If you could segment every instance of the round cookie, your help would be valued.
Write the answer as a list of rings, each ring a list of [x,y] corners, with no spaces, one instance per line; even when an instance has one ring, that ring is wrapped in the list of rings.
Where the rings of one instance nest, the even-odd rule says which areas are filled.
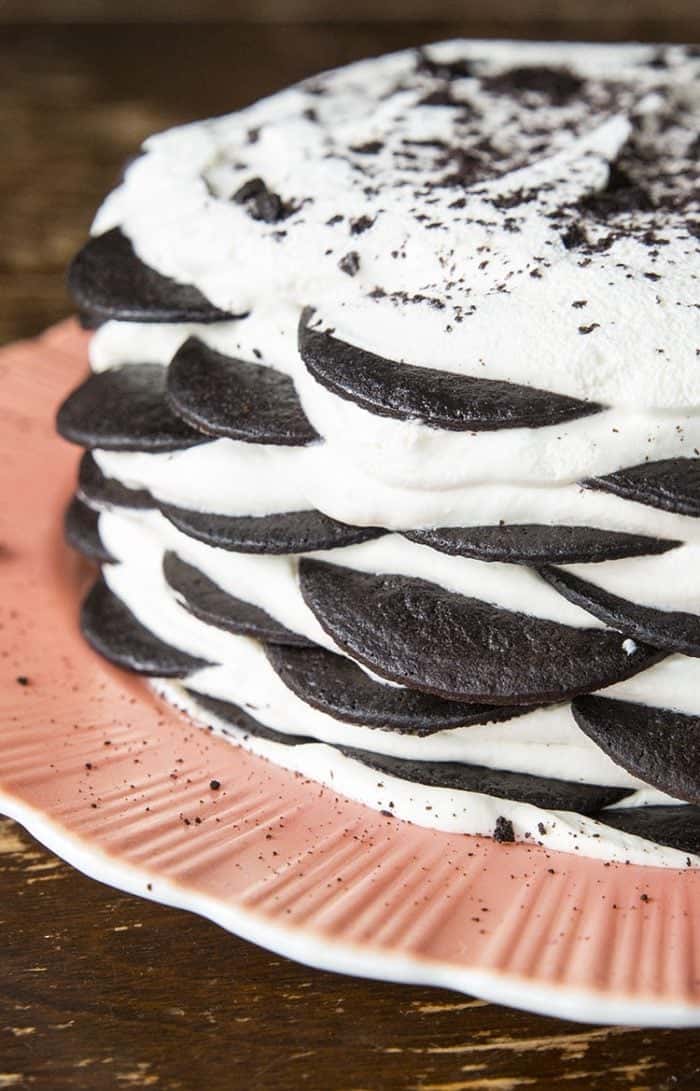
[[[106,548],[99,535],[99,512],[92,509],[76,496],[71,501],[65,512],[64,519],[64,533],[67,543],[73,548],[84,556],[99,563],[114,563],[114,559]]]
[[[700,517],[700,458],[670,458],[623,469],[606,476],[593,478],[583,482],[584,487],[606,491],[626,499],[674,513],[694,517]]]
[[[599,696],[588,695],[576,698],[572,703],[572,712],[578,725],[615,763],[643,781],[675,798],[700,805],[700,718],[670,710]]]
[[[369,540],[385,533],[380,529],[356,527],[336,521],[316,510],[272,514],[264,516],[229,516],[212,513],[201,513],[161,503],[160,511],[182,533],[216,548],[240,552],[263,554],[295,554],[337,548]]]
[[[651,806],[617,808],[601,812],[597,817],[600,822],[617,830],[642,838],[660,845],[681,850],[690,854],[700,854],[700,807],[691,805],[655,805]]]
[[[678,611],[666,611],[629,602],[563,569],[545,566],[539,569],[540,574],[550,585],[569,601],[581,607],[608,625],[623,632],[637,640],[644,641],[666,651],[675,651],[691,656],[700,656],[700,616]]]
[[[213,306],[196,287],[175,281],[144,264],[137,256],[131,242],[118,227],[91,239],[72,260],[68,275],[68,287],[77,308],[92,326],[111,319],[135,322],[196,322],[207,323],[227,320],[238,316],[227,314]]]
[[[196,568],[183,561],[172,551],[165,553],[163,561],[163,573],[167,583],[183,601],[184,605],[194,616],[207,623],[234,633],[253,637],[264,642],[308,646],[310,642],[300,635],[286,628],[259,607],[228,594]]]
[[[273,668],[287,687],[304,702],[336,719],[417,736],[427,736],[450,728],[501,721],[522,714],[525,710],[521,708],[469,705],[449,701],[414,690],[377,683],[350,660],[319,647],[300,648],[266,647],[266,654]]]
[[[626,652],[621,634],[599,629],[580,629],[496,607],[479,600],[462,596],[422,579],[396,575],[372,575],[304,557],[300,563],[300,583],[304,599],[325,630],[343,650],[387,679],[453,700],[493,704],[544,704],[594,690],[635,674],[660,658],[661,654],[642,645]]]
[[[530,524],[506,524],[493,526],[449,527],[425,530],[405,531],[404,537],[452,556],[463,556],[488,561],[537,566],[551,563],[556,564],[596,562],[634,556],[664,553],[682,543],[676,541],[582,526],[553,526]]]
[[[146,489],[131,489],[115,479],[105,477],[90,451],[86,451],[80,460],[78,480],[79,496],[92,505],[109,507],[113,506],[147,510],[157,508],[157,502]]]
[[[405,420],[418,419],[431,427],[457,431],[479,431],[526,427],[536,428],[572,420],[600,412],[603,406],[532,387],[412,365],[388,359],[340,340],[327,331],[312,326],[314,310],[307,307],[302,314],[299,327],[299,352],[310,374],[333,393],[377,414]]]
[[[174,648],[157,637],[139,622],[131,612],[109,588],[103,579],[99,579],[93,586],[83,602],[80,618],[81,629],[85,637],[95,650],[110,661],[121,667],[137,673],[155,677],[181,678],[210,664],[205,661]]]
[[[303,411],[292,379],[287,375],[270,367],[223,355],[192,336],[181,347],[172,359],[167,372],[167,400],[174,412],[194,428],[209,435],[264,444],[305,445],[319,438]]]
[[[172,412],[165,399],[166,369],[160,364],[129,364],[92,375],[69,395],[60,408],[57,417],[57,429],[64,439],[85,447],[116,451],[166,452],[179,450],[203,443],[208,439]]]

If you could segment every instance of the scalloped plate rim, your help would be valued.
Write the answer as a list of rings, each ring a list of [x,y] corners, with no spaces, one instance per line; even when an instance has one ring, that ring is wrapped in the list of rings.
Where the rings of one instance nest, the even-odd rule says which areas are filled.
[[[437,960],[383,954],[373,946],[318,940],[311,929],[281,927],[254,913],[202,893],[154,872],[118,861],[114,855],[90,845],[86,839],[75,836],[36,809],[0,790],[0,812],[16,821],[34,837],[71,866],[92,879],[129,894],[198,915],[242,939],[312,968],[366,979],[450,989],[494,1003],[585,1024],[601,1024],[671,1028],[689,1028],[700,1026],[700,1008],[694,1005],[653,1001],[562,985],[547,986],[522,976],[494,970],[468,969]],[[147,890],[147,883],[158,884],[158,892]]]

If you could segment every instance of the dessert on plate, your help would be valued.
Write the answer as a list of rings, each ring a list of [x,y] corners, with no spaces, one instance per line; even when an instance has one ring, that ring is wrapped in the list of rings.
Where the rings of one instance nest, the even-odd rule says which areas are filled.
[[[97,214],[91,238],[72,263],[69,286],[83,322],[93,329],[90,376],[61,406],[57,427],[85,450],[65,526],[69,542],[102,566],[80,614],[84,635],[106,658],[143,675],[202,726],[369,807],[433,828],[529,842],[584,856],[677,868],[700,866],[700,201],[697,184],[700,54],[692,48],[453,41],[369,60],[315,77],[234,114],[151,137]]]

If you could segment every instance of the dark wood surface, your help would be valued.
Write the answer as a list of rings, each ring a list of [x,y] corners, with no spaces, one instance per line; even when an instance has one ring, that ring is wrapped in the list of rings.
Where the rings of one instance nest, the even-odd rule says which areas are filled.
[[[432,19],[472,20],[475,14],[488,17],[491,30],[506,33],[502,28],[507,23],[519,33],[526,32],[532,20],[547,21],[554,29],[565,25],[575,37],[600,33],[601,28],[619,26],[628,38],[646,23],[661,27],[662,36],[673,36],[678,25],[697,19],[697,0],[490,0],[489,4],[474,4],[467,0],[0,0],[0,21],[98,22],[112,20],[123,22],[137,21],[230,20],[284,22],[337,21],[342,23],[391,19],[405,20]]]
[[[442,991],[372,983],[309,970],[257,949],[192,916],[128,897],[84,878],[49,854],[9,821],[0,821],[0,1089],[95,1091],[114,1088],[153,1088],[157,1091],[235,1091],[249,1088],[288,1091],[392,1091],[560,1091],[696,1091],[700,1086],[700,1032],[583,1027],[507,1010]],[[114,180],[120,164],[149,132],[178,121],[229,110],[314,70],[382,50],[467,31],[482,35],[506,29],[497,22],[462,25],[227,26],[7,27],[0,29],[0,129],[3,142],[0,179],[0,341],[30,335],[68,312],[62,269],[85,233],[97,202]],[[699,37],[697,23],[678,21],[670,4],[669,18],[611,28],[610,21],[586,25],[586,37]],[[552,5],[539,5],[550,17],[528,23],[527,34],[571,35],[571,24],[551,21]]]

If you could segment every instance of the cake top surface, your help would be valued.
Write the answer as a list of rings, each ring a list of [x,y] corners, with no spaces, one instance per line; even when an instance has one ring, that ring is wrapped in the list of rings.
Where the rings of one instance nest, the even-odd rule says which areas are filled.
[[[699,330],[700,212],[698,169],[700,114],[700,50],[689,47],[454,41],[368,60],[315,77],[234,114],[153,136],[96,218],[96,233],[121,225],[143,260],[169,276],[197,285],[214,304],[233,313],[274,311],[283,325],[305,305],[316,307],[320,321],[351,342],[395,360],[534,385],[577,397],[661,410],[700,406]]]

